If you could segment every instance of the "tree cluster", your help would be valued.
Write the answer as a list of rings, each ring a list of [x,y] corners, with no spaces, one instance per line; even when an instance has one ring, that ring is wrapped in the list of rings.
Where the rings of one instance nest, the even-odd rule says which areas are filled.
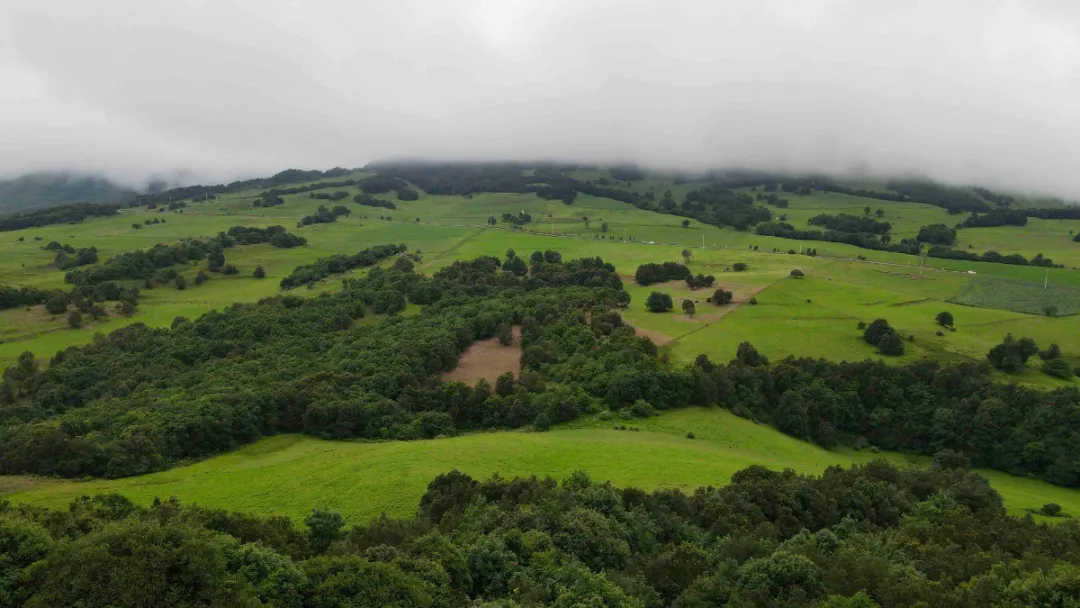
[[[69,271],[65,276],[65,282],[78,286],[93,285],[107,281],[130,280],[145,280],[162,283],[175,280],[178,274],[174,266],[207,259],[211,259],[211,266],[219,268],[224,265],[223,249],[236,246],[236,239],[223,232],[212,238],[189,238],[173,244],[159,244],[149,249],[123,253],[106,260],[102,265]]]
[[[675,262],[665,262],[661,264],[655,263],[648,263],[640,265],[635,272],[635,280],[639,285],[646,286],[656,283],[669,281],[686,280],[692,278],[691,272],[686,265]]]
[[[362,193],[354,196],[353,201],[357,204],[374,207],[392,209],[396,209],[396,205],[391,201],[376,198],[370,194],[366,193]]]
[[[329,208],[324,205],[320,205],[314,214],[304,216],[297,224],[298,227],[319,223],[332,223],[337,221],[338,217],[351,215],[350,211],[347,207],[339,205]]]
[[[876,235],[882,235],[890,232],[891,226],[890,222],[879,221],[868,217],[843,214],[820,214],[812,217],[808,220],[809,224],[823,227],[830,230],[852,233],[868,233]]]
[[[281,280],[281,288],[286,290],[324,279],[330,275],[343,273],[356,268],[370,267],[392,256],[405,253],[407,248],[403,245],[396,245],[388,244],[367,248],[353,255],[343,254],[336,254],[325,258],[321,258],[310,264],[298,266],[287,276]]]
[[[266,243],[279,248],[291,248],[307,244],[307,239],[301,236],[291,234],[282,226],[272,226],[265,228],[234,226],[225,233],[240,245],[250,245]]]

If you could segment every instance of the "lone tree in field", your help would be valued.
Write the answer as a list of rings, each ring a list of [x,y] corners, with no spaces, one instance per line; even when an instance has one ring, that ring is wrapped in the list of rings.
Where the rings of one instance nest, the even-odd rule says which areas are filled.
[[[993,347],[986,356],[991,365],[1000,370],[1011,373],[1019,371],[1024,368],[1028,359],[1039,352],[1037,344],[1030,338],[1026,337],[1016,340],[1010,332],[999,345]]]
[[[256,267],[253,273],[253,277],[259,279],[265,278],[266,274],[264,269],[261,265]]]
[[[609,226],[607,222],[602,222],[601,228],[601,232],[606,234],[609,230]]]
[[[881,209],[877,209],[875,213],[878,218],[882,218],[885,216],[885,212]]]
[[[687,263],[692,259],[693,255],[692,251],[688,249],[684,249],[681,253],[685,263]]]
[[[744,262],[737,262],[732,265],[732,270],[736,272],[740,272],[748,270],[748,264]]]
[[[696,310],[696,306],[694,302],[688,299],[684,299],[681,305],[683,312],[690,317],[694,317],[693,316]]]
[[[725,305],[730,303],[733,298],[733,292],[721,288],[716,290],[710,300],[716,305]]]
[[[953,327],[954,323],[954,318],[951,313],[946,311],[942,311],[936,315],[935,319],[938,324],[944,327]]]
[[[801,279],[805,276],[804,272],[799,269],[794,269],[789,272],[790,277],[797,279]]]
[[[657,313],[669,311],[673,309],[673,301],[670,295],[662,292],[657,292],[653,291],[646,301],[646,308],[651,312]]]
[[[1045,305],[1042,309],[1045,315],[1049,317],[1053,317],[1057,316],[1058,310],[1058,306],[1050,304],[1052,305]]]
[[[683,228],[689,228],[690,224],[690,223],[689,219],[685,219],[681,222]]]
[[[864,214],[866,215],[870,215],[871,211],[871,209],[869,206],[865,206],[867,207],[864,207]]]
[[[74,310],[69,313],[68,318],[68,324],[73,328],[77,329],[82,327],[83,321],[82,314],[78,310]]]

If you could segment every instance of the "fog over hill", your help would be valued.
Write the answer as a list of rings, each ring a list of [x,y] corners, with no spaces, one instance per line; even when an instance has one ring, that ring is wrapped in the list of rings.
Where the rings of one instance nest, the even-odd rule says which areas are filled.
[[[6,2],[0,9],[0,163],[6,175],[57,169],[99,172],[136,186],[155,174],[184,168],[206,183],[272,173],[286,167],[360,166],[377,158],[490,159],[565,159],[586,162],[626,161],[686,169],[732,166],[799,171],[918,173],[944,180],[1075,196],[1080,193],[1080,79],[1080,4],[1056,0],[958,0],[900,3],[877,0],[620,2],[581,0],[344,2],[340,0],[146,3],[133,0]]]

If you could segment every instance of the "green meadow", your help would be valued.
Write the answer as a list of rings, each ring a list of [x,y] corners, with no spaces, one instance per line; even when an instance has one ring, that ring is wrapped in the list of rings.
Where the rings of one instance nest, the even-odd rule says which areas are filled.
[[[755,464],[817,475],[833,464],[844,466],[884,458],[900,466],[924,466],[926,459],[845,449],[830,451],[786,436],[769,427],[736,417],[725,410],[693,408],[665,413],[647,420],[626,422],[640,431],[614,430],[614,421],[585,420],[547,432],[496,432],[422,441],[365,443],[321,440],[299,435],[284,435],[265,439],[230,453],[184,467],[137,477],[104,481],[48,481],[23,478],[0,478],[0,490],[6,487],[13,502],[61,508],[80,495],[116,491],[142,504],[172,496],[201,505],[264,514],[283,514],[300,520],[314,507],[327,507],[340,512],[351,522],[364,522],[385,513],[397,517],[409,517],[430,481],[439,474],[456,468],[476,478],[542,475],[564,478],[577,469],[585,471],[594,479],[647,489],[672,488],[691,490],[701,485],[724,485],[736,471]],[[1002,495],[1010,512],[1020,516],[1049,502],[1059,503],[1067,514],[1080,514],[1080,492],[993,471],[982,471]]]
[[[259,245],[226,249],[226,260],[239,268],[238,276],[219,275],[199,287],[191,281],[202,264],[182,268],[190,287],[143,289],[138,310],[130,319],[114,315],[75,330],[40,306],[0,311],[0,368],[28,350],[43,361],[58,351],[135,322],[167,328],[177,316],[189,317],[280,293],[279,281],[295,267],[335,253],[352,253],[375,244],[403,243],[424,257],[417,270],[430,274],[456,260],[555,249],[568,258],[597,255],[616,266],[633,300],[623,316],[678,361],[691,361],[703,352],[716,361],[729,361],[743,340],[774,360],[791,355],[850,360],[880,357],[861,337],[857,324],[885,317],[906,339],[906,354],[889,362],[908,362],[927,357],[944,361],[978,361],[1007,334],[1033,337],[1042,347],[1056,341],[1072,366],[1080,365],[1080,317],[1072,315],[1080,292],[1080,244],[1070,239],[1080,222],[1032,220],[1027,227],[961,229],[958,246],[1035,256],[1039,252],[1070,268],[1050,269],[931,259],[923,269],[913,256],[861,249],[842,244],[792,241],[721,228],[640,209],[616,200],[580,195],[572,206],[528,194],[426,195],[390,211],[342,201],[353,213],[333,223],[297,227],[297,221],[323,204],[306,193],[285,196],[286,204],[269,208],[252,207],[257,192],[249,190],[166,213],[140,208],[79,223],[0,233],[0,283],[63,289],[65,277],[42,246],[53,240],[78,248],[96,246],[102,262],[113,255],[187,237],[210,236],[231,227],[280,225],[308,239],[308,245],[288,250]],[[620,485],[689,488],[728,481],[732,473],[753,463],[817,474],[830,465],[868,462],[875,454],[845,450],[826,451],[715,409],[674,411],[638,424],[641,432],[613,431],[610,422],[583,422],[546,433],[504,432],[416,442],[329,442],[301,436],[273,437],[203,462],[137,478],[82,482],[0,477],[0,487],[17,501],[58,507],[83,492],[119,491],[141,502],[171,495],[210,506],[300,516],[316,505],[334,508],[356,522],[385,513],[406,516],[430,479],[454,467],[476,476],[546,474],[562,477],[579,468]],[[828,194],[788,195],[790,208],[771,210],[800,228],[816,213],[863,213],[864,207],[883,210],[898,239],[913,236],[921,225],[963,221],[937,207]],[[683,261],[686,250],[692,272],[714,275],[717,285],[733,291],[735,303],[718,308],[707,301],[713,289],[691,291],[684,283],[640,286],[633,282],[635,267],[646,262]],[[1069,513],[1080,514],[1080,493],[996,472],[985,472],[1015,514],[1055,501]],[[1000,379],[1051,388],[1077,384],[1041,374],[1034,359],[1025,372]],[[697,184],[651,178],[631,185],[637,191],[673,189],[678,199]],[[676,310],[662,315],[646,312],[643,302],[653,290],[670,293]],[[489,216],[528,212],[535,220],[521,229],[486,225]],[[311,295],[338,288],[341,275],[295,294]],[[936,326],[934,316],[945,309],[955,315],[955,332]],[[697,302],[693,317],[680,312],[684,298]],[[1045,304],[1054,304],[1063,316],[1042,315]],[[251,277],[256,265],[265,267],[266,279]],[[738,261],[749,265],[745,273],[731,270]],[[907,462],[903,455],[883,454],[894,462]],[[796,267],[806,274],[801,280],[789,277]],[[157,217],[167,222],[133,228]],[[798,253],[815,247],[816,257]]]

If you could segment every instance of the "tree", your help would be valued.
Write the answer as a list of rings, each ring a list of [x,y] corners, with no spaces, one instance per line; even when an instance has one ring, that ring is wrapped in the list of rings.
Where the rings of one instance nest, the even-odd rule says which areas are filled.
[[[266,277],[266,273],[263,267],[260,265],[255,268],[253,275],[254,278],[261,279]]]
[[[731,302],[733,298],[733,293],[725,289],[721,288],[716,290],[710,300],[710,301],[716,305],[725,305]]]
[[[58,293],[46,299],[45,306],[46,311],[51,314],[61,314],[66,311],[69,303],[68,295],[62,293]]]
[[[181,290],[185,290],[187,285],[186,286],[186,281],[182,275],[177,275],[175,281],[175,285],[176,289]]]
[[[496,336],[501,345],[506,346],[513,344],[513,335],[511,326],[507,323],[500,323],[496,329]]]
[[[1048,375],[1055,377],[1066,379],[1073,377],[1073,372],[1069,365],[1065,360],[1058,358],[1054,359],[1051,359],[1043,363],[1041,367],[1042,371]]]
[[[692,300],[684,299],[681,306],[684,313],[692,318],[696,310],[695,304]]]
[[[889,324],[887,320],[883,319],[876,319],[865,328],[863,335],[864,341],[872,345],[877,346],[883,337],[887,335],[897,333]]]
[[[92,318],[96,320],[105,317],[107,313],[104,307],[99,304],[95,304],[91,306],[90,311]]]
[[[881,209],[877,209],[875,213],[876,213],[876,215],[879,219],[884,217],[885,216],[885,212]]]
[[[744,262],[737,262],[732,265],[732,270],[736,272],[740,272],[748,270],[748,264]]]
[[[225,275],[234,275],[238,274],[238,270],[236,266],[230,263],[223,266],[222,273]]]
[[[1045,315],[1049,317],[1055,317],[1058,312],[1058,307],[1055,305],[1049,304],[1051,305],[1045,305],[1042,309]]]
[[[993,347],[986,356],[991,365],[1000,370],[1011,373],[1019,371],[1023,368],[1030,357],[1038,353],[1038,347],[1032,339],[1027,337],[1016,340],[1010,332],[1004,339],[1002,343]]]
[[[342,529],[345,524],[345,520],[339,513],[326,509],[316,509],[303,521],[308,528],[307,535],[309,545],[313,551],[320,554],[325,552],[332,543],[342,537]]]
[[[690,220],[688,219],[683,219],[681,223],[682,227],[685,228],[689,228],[690,224]]]
[[[935,318],[936,322],[941,326],[946,327],[952,327],[954,324],[954,317],[950,312],[946,311],[942,311],[937,314]]]
[[[602,222],[601,228],[601,232],[606,234],[609,230],[609,224],[606,222]]]
[[[796,279],[800,279],[804,277],[804,272],[799,269],[794,269],[790,271],[789,276]]]
[[[1060,358],[1061,356],[1061,349],[1056,343],[1052,343],[1047,349],[1039,351],[1038,356],[1044,361],[1048,361]]]
[[[869,206],[865,206],[867,207],[864,207],[864,215],[868,215],[871,213],[871,209]]]
[[[83,321],[82,314],[78,310],[74,310],[69,313],[67,320],[70,327],[78,329],[82,327]]]
[[[688,263],[692,259],[693,255],[692,251],[688,249],[683,249],[681,254],[684,260],[684,263]]]
[[[931,469],[940,471],[956,469],[966,470],[971,468],[971,460],[962,452],[950,449],[944,449],[935,453],[932,458]]]
[[[671,311],[673,307],[673,302],[671,296],[662,292],[657,292],[653,291],[647,299],[646,304],[647,310],[655,313]]]
[[[905,347],[902,339],[897,333],[893,332],[885,335],[881,338],[877,345],[878,351],[882,354],[890,356],[898,356],[904,354]]]
[[[736,360],[750,367],[760,367],[768,364],[768,359],[759,353],[753,345],[744,341],[738,345],[736,355]]]

